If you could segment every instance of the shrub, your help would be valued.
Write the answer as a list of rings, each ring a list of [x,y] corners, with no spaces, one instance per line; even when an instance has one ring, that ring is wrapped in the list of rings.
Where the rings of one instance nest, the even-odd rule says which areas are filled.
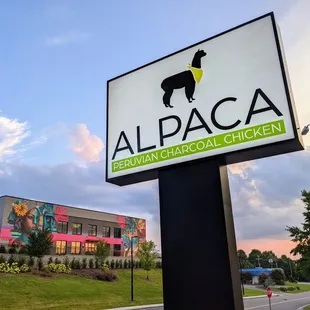
[[[119,260],[117,259],[115,263],[115,268],[118,269],[119,269]]]
[[[17,247],[15,246],[13,246],[9,248],[8,253],[11,254],[16,254],[17,252]]]
[[[72,269],[64,264],[55,264],[51,263],[51,264],[46,265],[44,269],[45,272],[60,273],[70,273]]]
[[[280,291],[285,292],[287,292],[288,288],[287,290],[287,287],[280,287],[280,289],[279,287]]]
[[[37,264],[38,270],[41,270],[39,271],[43,270],[43,266],[44,267],[42,258],[38,258],[37,260]]]
[[[8,262],[11,266],[15,261],[15,259],[13,255],[10,255],[9,260],[8,258]]]
[[[273,270],[272,270],[271,274],[271,278],[275,281],[276,285],[283,285],[285,284],[284,280],[285,282],[285,277],[284,272],[280,269],[275,269]]]
[[[111,269],[115,269],[115,262],[113,258],[111,261],[110,267]]]
[[[0,264],[0,273],[9,273],[16,274],[20,272],[20,268],[18,267],[18,263],[14,262],[15,263],[10,264],[7,262]]]
[[[29,271],[30,269],[28,265],[26,264],[22,264],[24,265],[20,266],[20,271],[24,273]]]
[[[161,261],[157,261],[156,264],[156,268],[161,269],[162,267],[162,265]],[[142,268],[142,264],[140,261],[140,268]]]
[[[128,262],[126,258],[124,261],[124,269],[128,269]]]
[[[107,259],[105,263],[110,269],[110,263],[108,259]]]
[[[24,265],[25,263],[26,265],[26,258],[22,256],[20,256],[18,260],[18,266],[20,267]]]
[[[81,269],[81,266],[80,261],[81,260],[77,259],[76,258],[74,268],[77,269]]]
[[[25,246],[21,246],[19,250],[19,254],[23,254],[27,255],[28,254],[27,249]]]
[[[82,268],[85,269],[87,268],[87,259],[85,258],[83,258],[82,263]]]
[[[1,255],[0,258],[0,264],[7,262],[6,261],[3,255]]]
[[[109,272],[109,267],[105,264],[103,264],[102,269],[104,273]]]
[[[268,278],[268,275],[264,273],[261,273],[259,276],[259,284],[263,285]]]
[[[119,263],[119,268],[122,269],[123,269],[123,260],[120,260]]]
[[[28,265],[31,269],[33,267],[35,262],[34,263],[34,258],[32,257],[30,257],[28,261]]]
[[[1,245],[0,246],[0,253],[6,254],[4,253],[6,253],[6,249],[5,246]]]
[[[60,259],[58,258],[55,259],[55,264],[57,265],[62,263]]]
[[[95,265],[96,269],[100,269],[100,267],[101,267],[98,259],[95,259]]]
[[[117,280],[118,279],[116,274],[112,271],[110,270],[107,272],[99,273],[94,277],[98,280],[112,282]]]
[[[91,259],[89,259],[89,268],[93,269],[94,267],[94,261],[91,257]]]
[[[75,269],[75,258],[73,258],[70,264],[71,269]]]
[[[293,291],[297,290],[296,287],[292,286],[288,286],[290,287],[287,287],[287,291]]]
[[[67,255],[64,259],[64,264],[68,267],[70,267],[70,262],[68,257]]]
[[[295,289],[300,290],[300,287],[298,286],[295,287],[297,288]]]
[[[52,264],[53,262],[53,258],[51,257],[49,257],[48,262],[48,264]]]

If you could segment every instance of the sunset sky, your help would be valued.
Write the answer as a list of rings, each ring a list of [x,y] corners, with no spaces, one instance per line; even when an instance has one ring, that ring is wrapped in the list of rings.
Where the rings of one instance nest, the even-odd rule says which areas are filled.
[[[147,219],[147,238],[153,240],[160,246],[159,208],[158,203],[157,180],[121,188],[105,183],[105,141],[106,81],[111,78],[266,13],[273,11],[280,26],[299,119],[301,125],[310,123],[309,83],[310,79],[310,22],[309,18],[310,0],[237,0],[233,1],[181,0],[158,0],[154,1],[132,0],[94,1],[71,0],[2,1],[0,8],[0,30],[1,38],[0,61],[0,195],[12,195],[86,208],[143,217]],[[301,225],[303,206],[300,200],[301,189],[310,190],[310,152],[306,151],[230,166],[230,183],[238,246],[248,252],[253,248],[272,250],[278,255],[288,254],[292,247],[285,229],[287,225]],[[310,144],[310,134],[304,140],[306,146]]]

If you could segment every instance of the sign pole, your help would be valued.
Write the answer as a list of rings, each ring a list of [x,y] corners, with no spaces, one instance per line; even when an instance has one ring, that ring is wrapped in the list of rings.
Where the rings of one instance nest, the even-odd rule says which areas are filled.
[[[271,306],[271,298],[269,298],[269,309],[271,310],[272,309]]]
[[[227,170],[226,166],[222,166],[219,159],[212,159],[159,170],[160,216],[161,222],[164,306],[165,310],[185,309],[198,310],[202,309],[231,310],[244,310],[241,287],[239,267],[231,205]],[[203,260],[204,264],[200,269],[198,265]]]

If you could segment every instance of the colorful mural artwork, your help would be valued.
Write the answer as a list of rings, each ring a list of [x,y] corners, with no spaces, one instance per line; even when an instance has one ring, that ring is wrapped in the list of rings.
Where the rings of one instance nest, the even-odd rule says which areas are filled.
[[[146,235],[146,221],[142,219],[130,218],[132,217],[117,216],[117,220],[119,224],[122,229],[122,237],[124,249],[124,255],[126,256],[130,256],[131,254],[131,238],[134,238],[132,239],[133,249],[134,255],[135,255],[138,249],[138,245],[140,241],[141,242],[145,241]]]
[[[40,206],[37,206],[32,208],[28,208],[27,201],[21,200],[16,200],[12,205],[12,209],[8,217],[7,222],[12,225],[11,232],[11,238],[9,242],[10,246],[14,244],[20,246],[26,245],[28,241],[29,236],[32,231],[38,229],[49,229],[52,233],[56,232],[56,223],[60,221],[64,222],[68,222],[68,216],[66,216],[66,209],[60,206],[56,206],[54,211],[54,204],[45,203]]]

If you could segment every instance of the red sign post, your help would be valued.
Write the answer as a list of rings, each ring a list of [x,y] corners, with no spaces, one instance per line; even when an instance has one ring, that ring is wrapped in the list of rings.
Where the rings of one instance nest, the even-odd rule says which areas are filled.
[[[271,303],[272,291],[269,286],[267,289],[267,295],[269,299],[269,306],[270,310],[271,310]]]

